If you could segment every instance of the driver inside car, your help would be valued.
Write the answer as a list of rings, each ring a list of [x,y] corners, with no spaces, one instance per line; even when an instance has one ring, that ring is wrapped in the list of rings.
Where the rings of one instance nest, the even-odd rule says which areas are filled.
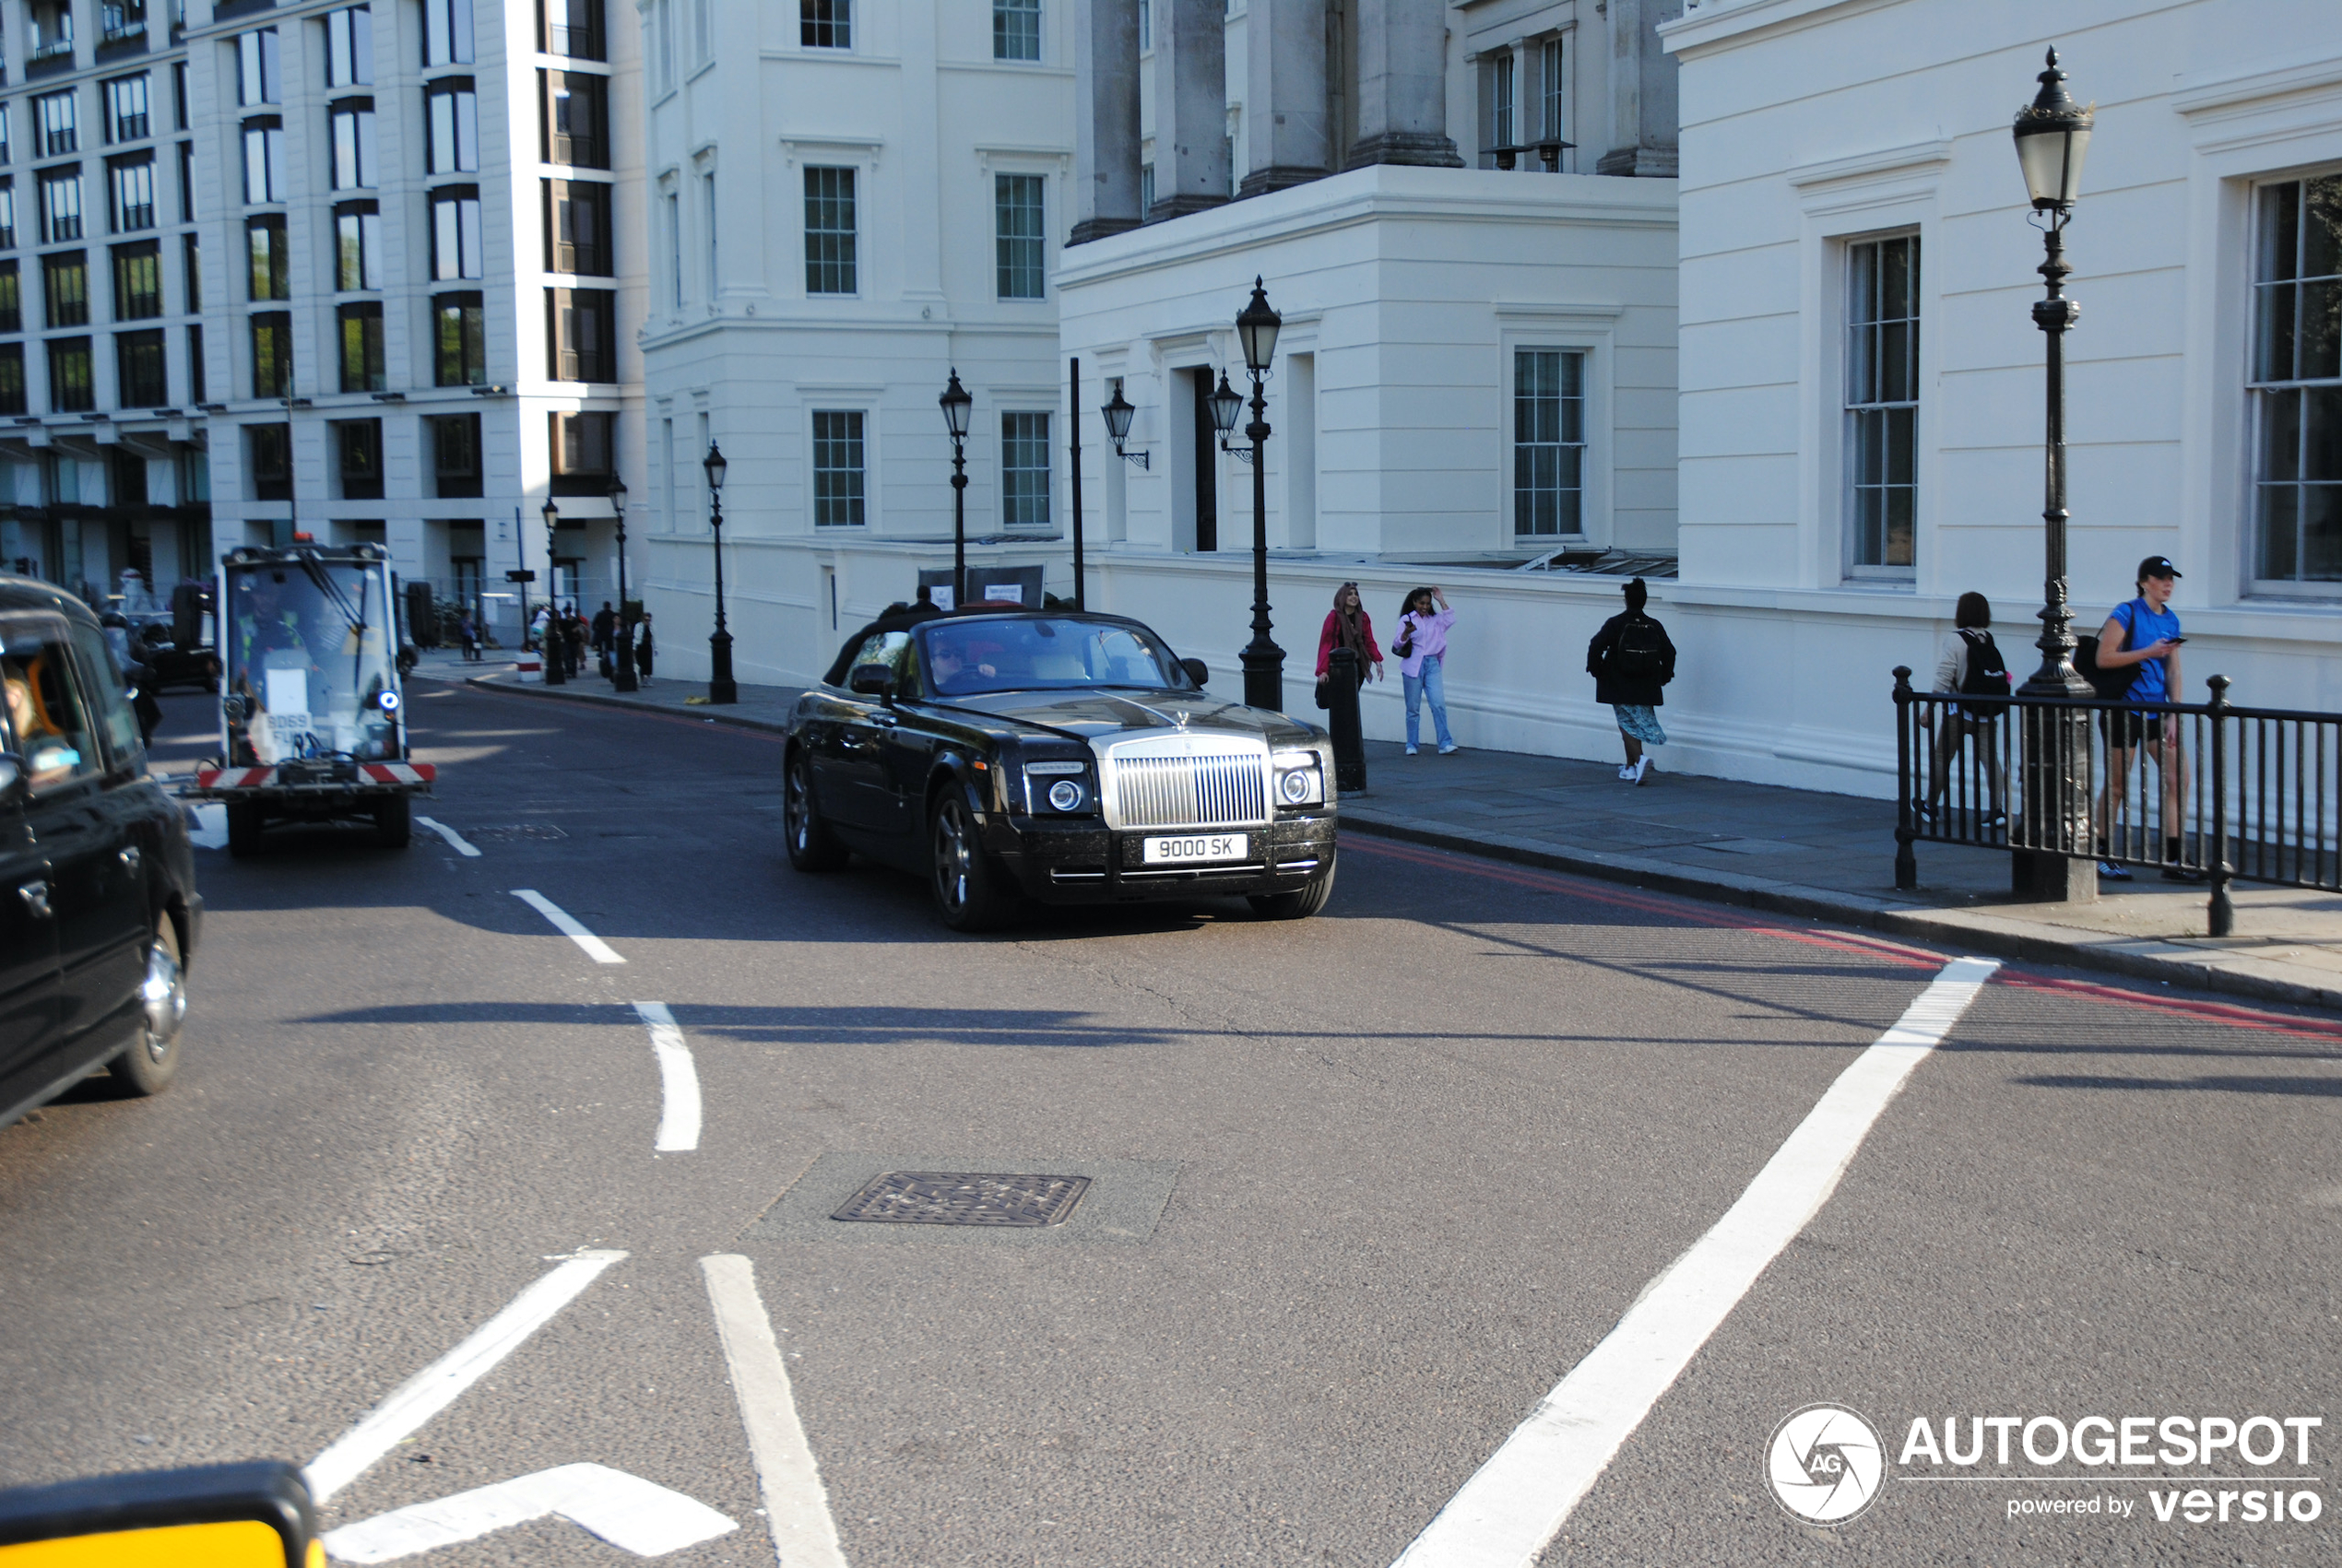
[[[36,655],[22,665],[12,659],[0,666],[0,689],[4,687],[9,724],[20,745],[30,784],[37,791],[69,776],[81,760],[80,753],[44,712],[35,690],[43,675],[41,656]]]

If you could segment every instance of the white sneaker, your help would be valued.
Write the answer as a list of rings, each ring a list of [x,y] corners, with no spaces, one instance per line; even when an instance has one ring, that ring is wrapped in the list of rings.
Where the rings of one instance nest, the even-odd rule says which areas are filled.
[[[1633,780],[1636,775],[1636,767],[1632,764],[1620,766],[1617,774],[1618,779],[1623,782]]]
[[[1632,782],[1638,785],[1644,784],[1650,766],[1651,758],[1647,754],[1638,760],[1632,772]]]
[[[1453,754],[1461,749],[1456,745],[1452,743],[1438,747],[1438,755],[1445,756]]]
[[[1412,757],[1419,755],[1419,749],[1415,746],[1407,746],[1404,750],[1404,755]]]

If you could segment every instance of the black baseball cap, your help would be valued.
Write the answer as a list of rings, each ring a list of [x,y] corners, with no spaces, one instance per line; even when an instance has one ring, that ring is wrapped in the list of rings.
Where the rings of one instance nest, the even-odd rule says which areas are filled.
[[[2168,557],[2161,555],[2152,555],[2141,560],[2135,575],[2139,580],[2149,577],[2180,579],[2182,575]]]

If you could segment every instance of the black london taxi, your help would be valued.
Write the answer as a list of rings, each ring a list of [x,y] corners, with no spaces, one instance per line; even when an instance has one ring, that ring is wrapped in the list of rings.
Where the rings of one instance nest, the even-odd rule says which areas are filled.
[[[180,808],[148,774],[137,723],[99,619],[81,601],[43,583],[0,575],[0,1126],[103,1067],[128,1093],[151,1094],[167,1085],[179,1067],[179,1030],[187,1006],[185,971],[199,935],[203,905],[196,890],[192,850]]]
[[[836,869],[851,851],[929,878],[940,918],[958,931],[1004,925],[1024,897],[1054,904],[1243,896],[1266,918],[1305,918],[1323,909],[1335,879],[1337,811],[1330,739],[1322,730],[1280,713],[1216,699],[1202,690],[1209,674],[1200,661],[1181,659],[1148,627],[1119,616],[1046,610],[956,614],[866,633],[849,654],[844,686],[825,683],[803,693],[789,715],[785,760],[785,829],[791,865],[806,873]]]

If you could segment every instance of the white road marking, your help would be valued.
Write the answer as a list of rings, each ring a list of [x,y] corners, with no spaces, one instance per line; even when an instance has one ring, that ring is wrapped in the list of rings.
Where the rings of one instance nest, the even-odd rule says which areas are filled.
[[[217,801],[200,801],[192,803],[185,808],[192,819],[190,823],[190,842],[195,847],[208,849],[223,849],[228,842],[227,812],[225,803]]]
[[[304,1471],[314,1502],[321,1506],[405,1438],[412,1434],[518,1347],[586,1289],[606,1267],[628,1256],[621,1250],[585,1251],[543,1276],[450,1352],[396,1389],[347,1433],[313,1460]]]
[[[636,1001],[632,1006],[648,1028],[662,1079],[663,1110],[656,1137],[655,1150],[659,1152],[696,1150],[702,1129],[702,1097],[692,1057],[681,1032],[665,1003]]]
[[[739,1528],[735,1521],[686,1495],[624,1472],[594,1463],[575,1463],[391,1512],[330,1531],[322,1540],[330,1558],[361,1563],[379,1563],[457,1543],[550,1515],[565,1517],[603,1539],[640,1557],[656,1557],[711,1539]]]
[[[558,929],[564,933],[598,963],[616,964],[627,961],[584,925],[534,890],[513,890],[513,894],[538,911]]]
[[[464,857],[479,857],[482,853],[463,838],[453,829],[429,817],[419,816],[414,819],[416,823],[436,833]]]
[[[777,1561],[786,1568],[846,1568],[822,1482],[796,1409],[786,1368],[755,1285],[752,1264],[744,1256],[718,1255],[701,1258],[717,1326],[763,1492]]]
[[[1998,963],[1965,957],[1948,964],[1891,1029],[1845,1069],[1724,1216],[1653,1281],[1612,1331],[1552,1391],[1399,1558],[1403,1568],[1525,1568],[1535,1561],[1627,1438],[1769,1264],[1827,1200],[1876,1119],[1913,1071],[1964,1013]]]

